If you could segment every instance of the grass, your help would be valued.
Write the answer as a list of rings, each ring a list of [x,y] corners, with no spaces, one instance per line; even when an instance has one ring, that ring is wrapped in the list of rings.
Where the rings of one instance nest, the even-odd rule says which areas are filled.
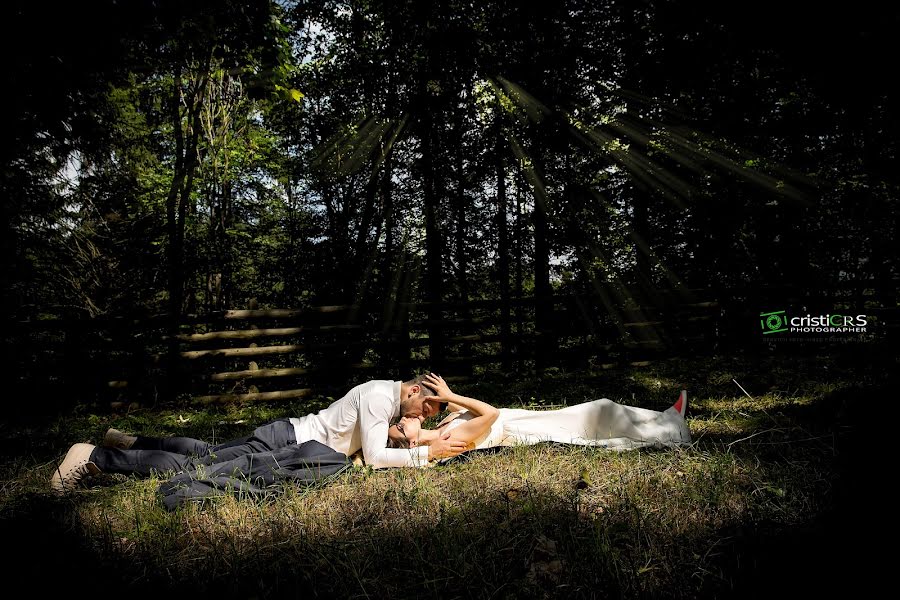
[[[568,374],[537,378],[484,379],[458,390],[505,406],[567,405],[598,397],[659,409],[669,406],[683,387],[690,391],[689,425],[696,443],[685,450],[623,452],[545,444],[479,452],[433,470],[374,470],[354,467],[328,485],[288,489],[265,500],[219,498],[166,513],[155,494],[160,480],[103,475],[67,498],[50,498],[45,489],[56,458],[74,441],[98,440],[108,426],[151,435],[187,435],[225,440],[272,419],[315,409],[310,404],[241,406],[211,410],[158,407],[121,414],[79,409],[46,425],[4,425],[6,457],[0,472],[0,533],[18,549],[10,571],[73,597],[96,597],[101,589],[122,591],[132,597],[170,593],[249,598],[323,597],[348,598],[412,597],[507,598],[669,598],[778,596],[828,587],[829,565],[837,569],[837,559],[824,550],[854,538],[854,527],[842,516],[860,479],[856,461],[867,459],[855,443],[862,411],[885,393],[886,364],[830,355],[771,359],[725,358],[669,361],[630,371]]]

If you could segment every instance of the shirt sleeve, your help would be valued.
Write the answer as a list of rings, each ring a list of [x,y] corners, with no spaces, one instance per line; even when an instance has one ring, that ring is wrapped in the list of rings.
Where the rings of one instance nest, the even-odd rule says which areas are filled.
[[[367,393],[360,397],[359,415],[363,456],[366,463],[374,468],[397,467],[422,467],[429,466],[428,455],[429,449],[427,445],[409,449],[387,448],[389,422],[392,415],[393,400],[389,395],[381,393]]]

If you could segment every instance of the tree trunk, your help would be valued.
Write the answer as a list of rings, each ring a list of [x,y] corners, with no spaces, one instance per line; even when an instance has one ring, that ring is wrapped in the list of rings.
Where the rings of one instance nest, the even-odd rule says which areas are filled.
[[[516,308],[517,332],[518,344],[515,352],[520,356],[522,347],[522,336],[524,332],[524,305],[522,304],[523,290],[523,245],[524,241],[523,220],[522,216],[523,212],[523,176],[521,171],[521,167],[516,169],[516,218],[515,222],[516,234],[516,241],[515,248],[516,252],[515,285],[515,293],[519,301]]]
[[[467,319],[470,315],[465,305],[470,299],[468,279],[468,260],[466,244],[467,230],[467,211],[463,168],[462,152],[457,152],[457,182],[456,211],[455,219],[456,223],[455,250],[457,265],[457,275],[459,290],[459,299],[464,305],[461,317]],[[463,140],[460,135],[459,141]]]
[[[374,266],[374,262],[377,252],[378,236],[376,236],[373,247],[369,247],[369,235],[375,212],[378,189],[379,177],[377,172],[372,172],[365,186],[363,211],[358,228],[356,239],[354,260],[357,270],[355,281],[357,286],[349,300],[353,304],[360,304],[366,295],[369,282]],[[378,169],[378,161],[373,160],[373,169]],[[378,231],[382,227],[379,222]]]
[[[198,147],[200,128],[200,111],[211,55],[209,54],[197,74],[199,78],[190,95],[186,97],[187,117],[190,129],[190,136],[185,141],[185,132],[180,108],[182,92],[182,68],[180,64],[175,68],[170,109],[170,116],[175,137],[175,161],[173,177],[167,197],[166,207],[169,248],[168,280],[170,317],[170,341],[175,339],[182,314],[184,301],[184,245],[186,217],[198,161]],[[176,340],[169,343],[169,386],[168,393],[171,397],[175,392],[174,382],[178,376],[177,360],[178,346]]]
[[[180,264],[182,260],[181,236],[179,232],[179,199],[184,186],[185,176],[184,133],[180,109],[181,89],[181,70],[179,65],[175,72],[170,103],[170,112],[175,140],[175,161],[172,178],[166,201],[168,248],[168,273],[169,313],[175,328],[180,315],[181,305],[181,289],[182,285]]]
[[[497,188],[497,221],[498,243],[498,282],[500,290],[501,306],[500,314],[501,324],[501,347],[502,365],[505,372],[509,372],[511,368],[510,359],[511,330],[510,313],[510,298],[509,281],[510,277],[508,228],[507,221],[507,203],[506,176],[503,149],[502,131],[498,129],[496,164]]]
[[[641,243],[649,240],[649,191],[641,184],[633,182],[632,207],[633,211],[632,220],[632,230],[636,237],[632,237],[635,252],[636,270],[637,287],[649,295],[652,287],[652,267],[648,249],[641,247]]]
[[[535,199],[533,212],[534,234],[535,317],[536,341],[535,364],[536,369],[540,374],[547,365],[547,359],[553,350],[550,346],[552,307],[552,290],[550,282],[548,217],[547,210],[548,198],[540,180],[535,173],[532,181]]]
[[[175,160],[172,179],[166,200],[168,255],[169,331],[169,341],[167,347],[167,374],[163,396],[169,399],[174,399],[177,390],[179,346],[176,337],[181,316],[182,294],[182,236],[179,232],[183,225],[178,218],[180,211],[179,203],[185,180],[184,134],[180,109],[181,93],[181,69],[179,64],[175,70],[169,108],[175,139]]]
[[[436,191],[435,155],[437,146],[435,138],[432,103],[428,102],[422,121],[423,127],[422,171],[423,177],[423,198],[426,226],[426,300],[429,304],[429,332],[431,369],[441,370],[444,362],[443,330],[438,323],[443,319],[438,305],[442,297],[442,247],[438,222],[438,197]]]

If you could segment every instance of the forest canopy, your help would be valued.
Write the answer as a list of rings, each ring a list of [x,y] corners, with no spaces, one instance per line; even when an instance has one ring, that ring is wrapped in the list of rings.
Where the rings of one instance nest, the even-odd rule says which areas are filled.
[[[245,305],[251,299],[266,307],[476,299],[586,291],[611,281],[634,290],[789,282],[803,286],[851,280],[887,281],[896,274],[898,123],[887,61],[897,11],[879,14],[857,5],[853,13],[831,13],[810,3],[756,3],[737,14],[715,2],[583,0],[545,3],[442,1],[103,1],[56,5],[15,0],[4,5],[2,44],[11,60],[2,148],[4,313],[16,320],[143,313],[199,314]]]

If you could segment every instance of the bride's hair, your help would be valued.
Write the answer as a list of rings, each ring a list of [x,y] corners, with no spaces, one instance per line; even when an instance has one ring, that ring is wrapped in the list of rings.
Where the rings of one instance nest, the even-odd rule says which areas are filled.
[[[399,425],[401,419],[395,419],[389,426],[386,448],[391,448],[410,449],[410,443],[405,433]],[[391,435],[391,428],[401,435]]]
[[[408,440],[388,437],[387,444],[387,448],[395,448],[406,449],[410,448]]]

